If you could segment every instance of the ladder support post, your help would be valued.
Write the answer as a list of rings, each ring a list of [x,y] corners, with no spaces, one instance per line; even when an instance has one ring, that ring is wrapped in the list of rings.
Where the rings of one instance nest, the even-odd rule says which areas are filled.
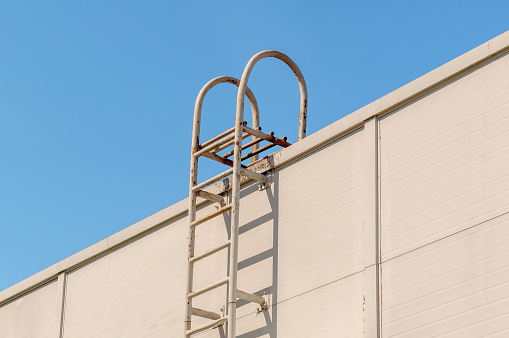
[[[263,307],[266,303],[265,299],[261,296],[254,294],[249,293],[239,290],[237,290],[237,298],[239,298],[249,302],[256,303],[262,306]]]
[[[259,182],[264,184],[268,184],[268,178],[264,175],[257,173],[247,169],[241,168],[241,174]]]
[[[221,203],[219,204],[224,203],[224,199],[222,196],[207,192],[208,191],[198,190],[196,193],[197,196],[208,200],[214,202]]]

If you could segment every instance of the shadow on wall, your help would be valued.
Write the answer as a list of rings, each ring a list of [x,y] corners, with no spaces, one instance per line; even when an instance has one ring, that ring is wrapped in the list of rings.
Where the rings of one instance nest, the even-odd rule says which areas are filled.
[[[248,290],[258,294],[263,294],[268,291],[269,297],[269,309],[257,314],[257,316],[263,316],[265,325],[237,336],[239,338],[254,338],[269,335],[270,338],[277,338],[277,308],[278,296],[277,291],[278,279],[278,236],[279,214],[279,173],[275,172],[272,176],[272,183],[270,188],[260,192],[258,189],[258,184],[253,184],[242,189],[241,194],[241,215],[242,213],[242,203],[246,196],[256,193],[259,194],[266,193],[266,199],[263,199],[263,203],[269,203],[270,207],[270,212],[245,224],[241,224],[239,231],[240,238],[247,233],[268,224],[272,223],[272,247],[266,250],[239,262],[238,267],[239,272],[265,260],[272,260],[272,271],[263,271],[268,274],[271,273],[272,277],[271,283],[258,290]],[[229,227],[231,217],[230,213],[224,215],[227,226],[228,237],[230,238],[231,234]],[[227,338],[225,327],[219,327],[219,338]],[[250,303],[243,300],[237,300],[237,310]],[[237,331],[243,327],[242,318],[237,317]],[[242,245],[239,245],[239,252],[242,252]],[[238,287],[242,290],[242,284]]]

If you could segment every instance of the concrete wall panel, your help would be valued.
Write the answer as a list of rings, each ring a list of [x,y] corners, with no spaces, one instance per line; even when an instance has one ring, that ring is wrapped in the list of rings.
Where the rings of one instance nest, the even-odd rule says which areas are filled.
[[[39,338],[48,337],[55,337],[57,332],[59,323],[57,307],[57,282],[52,282],[8,303],[0,308],[0,337]]]
[[[280,171],[279,213],[279,254],[278,299],[282,301],[325,284],[363,270],[364,266],[364,238],[363,225],[364,215],[363,136],[362,131],[358,131]]]
[[[359,131],[273,174],[271,188],[262,191],[253,183],[242,188],[239,263],[239,288],[247,292],[260,293],[267,292],[272,306],[363,270],[363,166],[362,131]],[[64,333],[66,337],[85,335],[101,337],[157,336],[162,335],[177,336],[182,334],[187,217],[182,218],[108,254],[69,274],[68,279]],[[197,254],[227,241],[229,220],[231,215],[227,213],[197,227]],[[198,289],[227,276],[228,249],[196,263],[194,287]],[[194,306],[218,312],[225,303],[226,287],[222,287],[194,299]],[[256,314],[258,306],[239,301],[238,318]],[[214,211],[215,206],[211,205],[199,210],[198,217]],[[195,318],[192,327],[207,323],[206,319]],[[362,297],[358,296],[357,306],[362,307]],[[218,334],[219,330],[211,330],[208,335]]]
[[[64,330],[64,337],[124,337],[175,336],[182,333],[184,281],[186,243],[181,239],[185,237],[185,219],[181,219],[155,232],[149,234],[123,247],[72,272],[68,276]]]
[[[409,253],[382,263],[382,284],[383,292],[382,311],[383,337],[506,337],[509,333],[509,267],[507,263],[509,258],[509,212],[496,218],[441,240]]]
[[[238,314],[238,337],[259,337],[277,332],[278,337],[305,337],[329,333],[333,336],[341,329],[343,333],[362,334],[363,322],[363,278],[362,273],[364,260],[363,205],[364,192],[363,181],[363,131],[358,131],[274,173],[271,177],[273,183],[270,189],[258,192],[258,184],[252,184],[243,188],[241,203],[241,222],[239,248],[239,288],[244,291],[258,293],[267,290],[271,310],[267,313],[257,314],[257,305],[239,301]],[[221,328],[202,333],[198,337],[220,337]],[[296,323],[302,324],[306,316],[309,323],[300,333],[295,331]],[[358,310],[347,311],[353,307]],[[347,277],[353,274],[357,277]]]
[[[382,260],[389,259],[498,215],[508,210],[509,190],[509,91],[509,56],[504,56],[474,71],[385,117],[380,121],[381,185],[381,240]]]
[[[274,337],[285,338],[332,337],[363,337],[363,277],[361,272],[315,289],[293,298],[281,302],[272,306],[269,310],[262,313],[251,313],[240,317],[237,322],[238,328],[237,337],[242,338]],[[204,332],[195,336],[201,338],[223,338],[224,329],[220,328]]]

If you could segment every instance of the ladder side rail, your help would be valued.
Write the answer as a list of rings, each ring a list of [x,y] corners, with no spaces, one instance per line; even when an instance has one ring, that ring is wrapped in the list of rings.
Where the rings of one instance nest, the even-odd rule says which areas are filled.
[[[253,56],[245,67],[240,83],[237,96],[235,133],[233,179],[232,186],[232,214],[231,223],[230,266],[229,265],[230,280],[228,294],[228,338],[236,338],[236,309],[237,287],[238,252],[239,218],[241,162],[241,153],[242,135],[244,130],[243,126],[244,104],[248,80],[251,72],[255,64],[260,60],[267,57],[274,57],[279,59],[286,63],[292,70],[296,76],[298,81],[301,95],[299,125],[299,140],[305,137],[306,131],[307,97],[307,87],[303,76],[297,65],[286,55],[277,51],[262,51]]]
[[[191,159],[190,186],[188,217],[189,223],[188,232],[188,253],[186,270],[186,301],[184,325],[185,332],[191,330],[192,303],[192,299],[187,296],[187,294],[191,293],[193,288],[193,271],[194,263],[190,259],[194,257],[195,231],[195,227],[191,225],[196,220],[196,191],[192,188],[196,186],[197,180],[197,175],[196,171],[199,159],[192,154]],[[195,145],[195,139],[193,136],[193,150]]]
[[[241,167],[241,150],[243,130],[243,126],[242,122],[243,118],[243,110],[241,111],[237,110],[235,126],[236,125],[234,149],[232,188],[232,214],[231,219],[229,267],[228,304],[228,310],[227,314],[228,322],[228,338],[235,338],[236,326],[236,313],[237,281],[238,257],[239,221],[240,222],[239,212],[240,200],[240,182],[242,165]],[[239,90],[242,88],[240,85]]]
[[[195,103],[193,123],[193,130],[191,152],[190,179],[190,184],[188,218],[189,222],[188,249],[188,253],[186,271],[186,290],[184,328],[185,333],[191,330],[192,302],[191,298],[187,297],[187,294],[191,293],[193,288],[193,272],[194,262],[190,260],[194,255],[195,235],[195,227],[190,224],[196,220],[196,193],[198,162],[198,157],[194,155],[199,149],[199,144],[201,121],[201,112],[204,99],[206,94],[217,84],[227,82],[239,86],[240,82],[237,78],[229,76],[221,76],[211,80],[203,86],[198,95]],[[247,95],[251,106],[253,117],[253,127],[259,128],[259,111],[256,99],[250,89],[245,88],[243,92]]]

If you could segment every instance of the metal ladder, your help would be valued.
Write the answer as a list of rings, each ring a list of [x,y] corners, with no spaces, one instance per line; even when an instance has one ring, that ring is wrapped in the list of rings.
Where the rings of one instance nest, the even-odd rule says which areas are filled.
[[[241,299],[261,305],[262,309],[267,309],[267,303],[262,296],[245,292],[238,289],[237,284],[239,221],[240,191],[241,175],[259,182],[265,185],[269,184],[267,177],[249,169],[240,162],[250,158],[253,163],[258,159],[258,154],[276,145],[283,147],[287,147],[291,145],[285,138],[276,138],[273,133],[265,134],[260,131],[258,106],[255,97],[247,85],[250,74],[255,64],[260,60],[267,57],[274,57],[283,61],[292,69],[299,83],[301,98],[300,103],[299,140],[304,139],[306,132],[307,94],[306,83],[298,66],[285,54],[275,51],[262,51],[252,57],[246,66],[240,81],[234,77],[223,76],[210,80],[200,91],[195,103],[191,157],[189,203],[188,217],[189,221],[188,252],[186,280],[185,315],[185,338],[201,332],[227,323],[227,338],[236,338],[236,299]],[[218,84],[227,82],[235,84],[238,88],[235,126],[201,144],[199,143],[201,120],[201,111],[204,98],[208,91]],[[230,238],[226,242],[203,253],[195,255],[195,227],[229,211],[232,211]],[[193,276],[194,264],[201,260],[226,248],[230,248],[229,259],[228,277],[197,290],[193,290]],[[223,316],[217,313],[193,307],[192,302],[193,298],[227,284],[228,286],[228,302],[227,315]],[[198,158],[202,156],[219,162],[231,167],[222,173],[199,184],[197,182]],[[232,195],[232,202],[227,204],[223,196],[208,192],[203,189],[231,175],[233,176],[231,185]],[[197,197],[221,204],[217,210],[196,220]],[[243,118],[245,96],[247,96],[253,113],[253,120],[252,127],[248,127]],[[191,323],[192,316],[196,316],[210,319],[209,323],[193,329]],[[252,147],[252,151],[242,157],[242,150]],[[252,135],[252,141],[242,144],[242,140]],[[232,146],[233,150],[221,155],[217,154]],[[263,141],[268,141],[268,145],[261,147],[257,146]],[[229,159],[233,154],[233,160]]]

